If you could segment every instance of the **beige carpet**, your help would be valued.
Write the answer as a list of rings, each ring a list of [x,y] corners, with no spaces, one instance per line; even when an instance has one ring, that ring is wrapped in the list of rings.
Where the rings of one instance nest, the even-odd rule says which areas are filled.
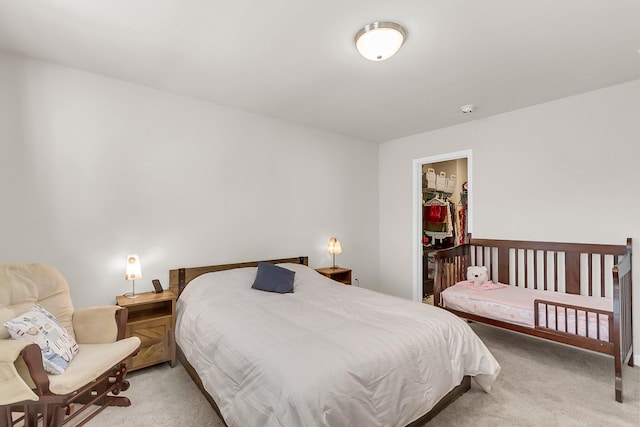
[[[624,404],[614,401],[613,360],[608,357],[473,323],[474,328],[503,367],[491,394],[483,393],[472,381],[472,389],[430,422],[430,426],[640,426],[640,368],[624,367]],[[108,408],[87,425],[94,427],[109,426],[223,426],[219,419],[181,366],[172,369],[166,364],[129,374],[132,387],[125,393],[134,403],[128,408]]]

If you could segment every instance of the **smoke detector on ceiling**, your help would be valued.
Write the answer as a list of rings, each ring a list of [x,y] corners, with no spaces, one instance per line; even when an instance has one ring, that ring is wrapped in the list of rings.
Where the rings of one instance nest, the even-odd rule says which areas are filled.
[[[465,105],[460,108],[462,113],[464,114],[468,114],[472,113],[475,109],[476,108],[475,105],[469,104],[467,105]]]

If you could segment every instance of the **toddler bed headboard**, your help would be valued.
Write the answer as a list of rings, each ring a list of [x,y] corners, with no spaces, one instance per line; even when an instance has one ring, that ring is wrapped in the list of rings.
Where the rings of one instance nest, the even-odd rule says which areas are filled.
[[[618,265],[626,254],[630,260],[631,248],[631,238],[627,239],[627,245],[565,243],[505,240],[482,239],[469,238],[469,243],[449,249],[436,252],[436,282],[443,284],[452,284],[466,280],[466,268],[475,265],[487,267],[490,280],[519,287],[613,298],[614,267]],[[435,304],[440,303],[439,294],[446,286],[434,289]],[[618,273],[619,277],[626,276]]]
[[[469,256],[470,265],[486,266],[493,281],[509,284],[514,286],[592,296],[603,296],[612,297],[613,287],[612,269],[619,262],[619,258],[631,252],[631,239],[627,239],[627,245],[588,244],[479,239],[470,239]]]

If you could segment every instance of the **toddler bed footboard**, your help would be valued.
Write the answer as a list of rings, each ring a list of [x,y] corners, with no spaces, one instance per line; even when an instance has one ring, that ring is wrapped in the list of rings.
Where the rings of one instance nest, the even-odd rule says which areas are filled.
[[[477,239],[471,238],[467,244],[435,252],[434,304],[465,318],[499,327],[609,355],[614,358],[615,372],[615,399],[622,403],[622,363],[633,365],[631,239],[627,239],[627,245],[611,245]],[[472,307],[462,309],[459,304],[447,307],[445,290],[459,282],[465,281],[468,266],[483,266],[487,268],[490,280],[517,288],[551,292],[543,292],[544,297],[533,300],[531,309],[534,322],[530,327],[506,321],[498,316],[493,317],[486,307],[481,314]],[[562,295],[582,295],[581,299],[595,304],[575,304],[560,300]],[[604,304],[611,308],[606,309],[600,308]]]

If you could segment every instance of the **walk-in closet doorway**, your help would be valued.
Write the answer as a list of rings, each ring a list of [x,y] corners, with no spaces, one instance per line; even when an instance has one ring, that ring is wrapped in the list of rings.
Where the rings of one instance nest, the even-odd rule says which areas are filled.
[[[432,293],[433,279],[433,265],[428,262],[427,253],[443,245],[458,244],[460,239],[464,234],[472,232],[473,205],[472,198],[472,150],[451,153],[417,159],[413,160],[413,272],[413,299],[417,301],[423,301],[425,294]],[[441,212],[451,213],[448,218],[443,217],[442,230],[437,229],[437,224],[430,224],[426,233],[424,219],[425,203],[432,205],[452,206],[451,212],[448,207]],[[464,223],[455,225],[455,221],[462,204],[464,209]],[[437,208],[427,208],[432,213]],[[466,188],[464,196],[462,189],[463,184]],[[466,170],[460,170],[466,166]],[[427,180],[427,170],[429,175]]]

